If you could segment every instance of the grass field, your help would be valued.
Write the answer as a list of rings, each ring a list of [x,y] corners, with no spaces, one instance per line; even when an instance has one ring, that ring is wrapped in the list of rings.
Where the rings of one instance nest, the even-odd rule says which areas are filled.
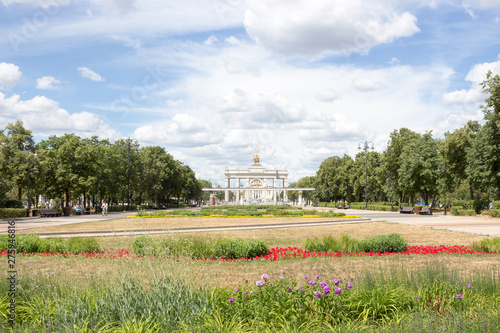
[[[216,332],[265,332],[376,331],[406,332],[399,324],[410,325],[406,329],[421,331],[418,327],[428,325],[427,332],[439,323],[446,332],[464,331],[483,332],[485,327],[500,329],[500,324],[496,319],[500,314],[500,307],[486,300],[500,303],[499,281],[500,271],[500,255],[492,255],[448,255],[317,258],[284,260],[280,261],[202,262],[156,258],[136,259],[102,259],[75,257],[17,256],[16,265],[18,275],[19,317],[26,325],[17,327],[15,332],[45,331],[54,324],[52,332],[106,332],[103,327],[108,324],[109,332]],[[296,317],[287,317],[282,305],[276,304],[277,318],[265,317],[264,313],[251,320],[245,317],[246,310],[261,306],[251,302],[245,307],[242,299],[237,298],[233,307],[228,307],[232,289],[245,287],[245,279],[252,284],[266,273],[276,279],[283,269],[288,280],[300,284],[306,276],[321,276],[321,280],[330,281],[337,279],[359,286],[351,295],[344,289],[343,307],[349,311],[336,308],[342,321],[333,320],[327,314],[336,303],[317,303],[312,295],[310,300],[309,315],[298,313]],[[306,238],[346,234],[357,239],[396,232],[402,234],[410,245],[469,245],[484,238],[480,235],[383,222],[280,229],[251,230],[196,234],[193,236],[253,239],[265,239],[269,247],[301,246]],[[235,223],[235,219],[191,218],[168,218],[136,221],[129,219],[61,226],[57,230],[88,230],[97,226],[103,230],[122,228],[124,224],[146,223],[151,228],[168,225],[222,225]],[[364,292],[375,293],[385,290],[392,296],[392,287],[396,294],[394,304],[407,309],[388,313],[385,319],[375,318],[363,320],[353,316],[352,302]],[[169,319],[177,313],[178,321],[162,321],[162,313],[150,307],[158,307],[157,293],[166,302],[163,289],[158,289],[158,282],[180,294],[170,299],[175,308],[185,309],[183,316],[170,308]],[[117,237],[98,237],[101,247],[130,248],[135,236]],[[457,293],[464,293],[468,302],[466,310],[457,307]],[[468,283],[481,290],[483,296],[466,294]],[[423,306],[415,302],[415,294],[421,298],[427,293],[431,298]],[[6,271],[1,275],[0,290],[7,290]],[[256,220],[260,223],[275,223],[284,219],[289,222],[290,218]],[[106,302],[114,298],[119,299],[120,305],[112,309]],[[176,303],[182,298],[198,304],[195,311],[193,305]],[[257,223],[255,218],[244,218],[237,223]],[[420,286],[435,283],[428,291],[423,291]],[[408,281],[405,285],[393,284],[394,279]],[[380,283],[369,282],[369,275],[376,276]],[[91,323],[96,327],[90,330],[83,327]],[[486,326],[479,324],[478,318],[484,318]],[[58,318],[59,327],[53,323],[51,318]],[[225,324],[217,324],[219,317]],[[0,309],[6,304],[0,301]],[[147,290],[156,290],[152,295]],[[235,325],[234,320],[244,326]]]

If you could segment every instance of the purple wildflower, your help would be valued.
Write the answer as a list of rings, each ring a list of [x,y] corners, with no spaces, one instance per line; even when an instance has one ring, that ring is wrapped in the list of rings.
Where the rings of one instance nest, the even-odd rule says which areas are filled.
[[[322,293],[318,291],[317,290],[314,294],[314,297],[319,298],[322,296]]]
[[[232,296],[229,300],[229,303],[233,303],[235,300],[234,296],[233,298]]]
[[[334,279],[333,282],[336,286],[338,286],[340,282],[340,280],[336,279]]]
[[[288,290],[291,291],[294,289],[292,287],[288,287]]]
[[[468,284],[467,287],[470,288],[471,288],[471,284]]]
[[[416,300],[420,300],[419,299],[418,295],[417,297],[415,297]]]
[[[325,295],[328,295],[331,289],[330,287],[326,285],[326,286],[323,287],[323,292],[324,290]]]
[[[458,294],[456,297],[458,298],[456,299],[462,299],[463,297],[463,295],[462,294]]]
[[[279,278],[282,279],[284,278],[283,275],[279,275]]]
[[[327,282],[326,281],[322,281],[320,284],[320,285],[323,289],[326,285],[327,287]]]
[[[347,285],[347,289],[350,290],[353,286],[354,285],[350,282],[348,282]]]
[[[264,285],[264,281],[260,280],[258,280],[257,282],[256,280],[256,285],[259,286],[263,286]]]
[[[341,288],[336,288],[334,291],[335,294],[340,295],[342,291]]]
[[[316,275],[316,278],[320,279],[318,278],[322,277],[320,275]]]
[[[235,292],[239,292],[239,289],[237,288],[234,289]]]
[[[263,274],[261,277],[262,280],[265,280],[263,279],[267,280],[268,279],[268,275],[267,274]]]
[[[247,295],[249,294],[248,291],[243,292]]]

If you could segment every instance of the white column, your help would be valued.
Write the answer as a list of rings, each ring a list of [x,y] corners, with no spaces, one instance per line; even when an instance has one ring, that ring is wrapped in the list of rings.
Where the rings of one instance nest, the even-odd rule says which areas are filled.
[[[277,203],[277,190],[274,190],[273,193],[273,199],[275,206]],[[278,179],[274,178],[273,183],[273,187],[276,188],[277,188],[277,180]]]
[[[299,206],[302,205],[302,193],[301,195],[299,192],[298,203]]]
[[[240,180],[238,177],[236,180],[236,186],[237,190],[236,195],[236,201],[239,202],[240,200]]]
[[[288,178],[286,178],[288,177],[284,178],[284,201],[286,202],[288,201],[287,194],[287,190],[286,190],[288,187]]]
[[[230,183],[230,179],[227,177],[226,176],[225,183],[225,201],[228,202],[229,200],[229,190],[228,190]]]

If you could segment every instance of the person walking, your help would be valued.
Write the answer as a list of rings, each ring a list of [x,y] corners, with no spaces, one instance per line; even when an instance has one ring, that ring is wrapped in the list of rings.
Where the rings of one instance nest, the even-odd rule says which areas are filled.
[[[103,216],[107,216],[108,214],[108,204],[105,202],[103,202],[102,209],[102,214]]]

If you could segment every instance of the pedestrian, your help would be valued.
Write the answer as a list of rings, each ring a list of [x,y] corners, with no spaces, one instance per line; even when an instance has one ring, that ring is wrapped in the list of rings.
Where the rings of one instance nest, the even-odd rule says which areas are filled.
[[[108,214],[108,204],[105,202],[103,202],[102,209],[102,214],[103,216],[107,216]]]
[[[490,202],[489,207],[490,210],[494,209],[493,208],[493,202]]]

